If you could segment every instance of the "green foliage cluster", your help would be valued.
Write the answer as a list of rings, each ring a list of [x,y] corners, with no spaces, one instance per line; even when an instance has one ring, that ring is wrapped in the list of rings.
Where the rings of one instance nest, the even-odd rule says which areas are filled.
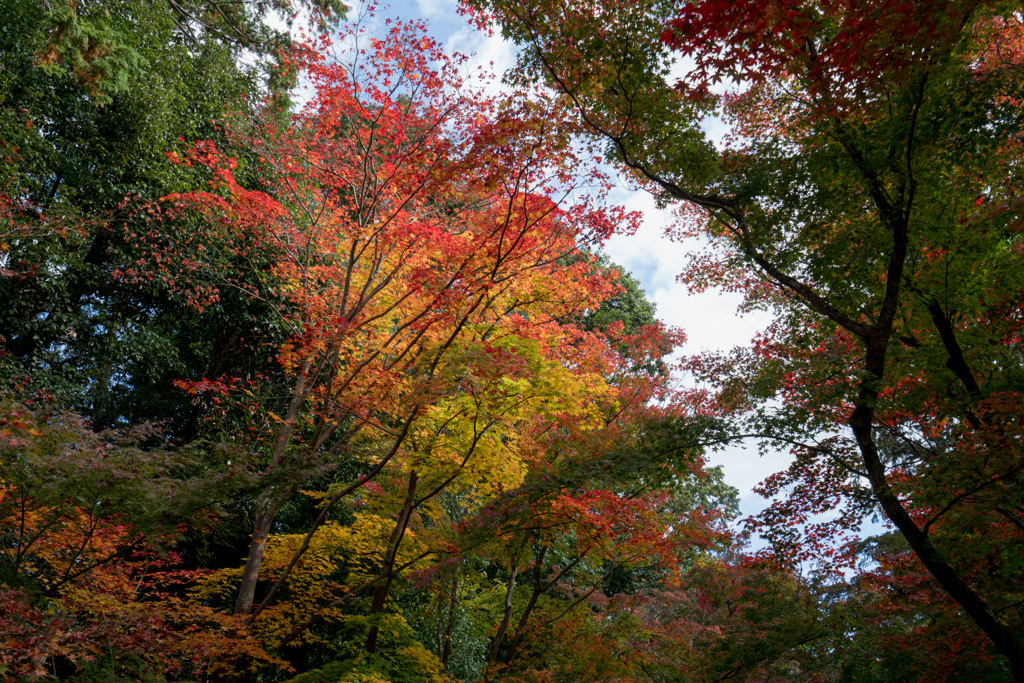
[[[267,360],[244,350],[238,339],[265,326],[267,315],[245,298],[227,296],[208,315],[194,313],[179,294],[151,283],[118,276],[142,256],[129,236],[153,231],[152,218],[130,207],[203,181],[165,156],[188,140],[217,138],[226,113],[250,111],[267,87],[261,61],[252,67],[239,67],[239,47],[212,34],[195,43],[183,33],[182,18],[158,4],[126,2],[54,6],[41,2],[5,2],[1,51],[3,67],[0,89],[0,135],[4,165],[3,277],[0,281],[0,296],[5,302],[0,324],[6,352],[2,359],[5,389],[48,394],[88,415],[97,428],[172,418],[180,427],[195,413],[171,390],[170,380],[260,367]]]

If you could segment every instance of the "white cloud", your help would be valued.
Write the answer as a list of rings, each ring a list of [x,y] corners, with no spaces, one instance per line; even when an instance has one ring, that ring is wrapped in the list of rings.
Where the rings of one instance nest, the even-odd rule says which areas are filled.
[[[501,79],[505,72],[515,66],[517,51],[515,45],[503,39],[496,30],[489,35],[464,25],[450,35],[446,45],[446,50],[449,54],[460,53],[468,56],[467,73],[472,84],[483,87],[485,93],[492,96],[500,95],[504,89]]]
[[[670,325],[682,327],[689,336],[684,352],[693,353],[703,350],[726,351],[736,346],[748,344],[756,333],[768,325],[771,317],[763,313],[753,313],[740,317],[737,312],[742,300],[741,294],[711,290],[698,294],[691,293],[676,280],[690,254],[703,248],[701,240],[675,241],[665,235],[665,230],[674,219],[670,212],[656,207],[652,196],[647,192],[620,190],[611,197],[631,210],[640,211],[644,217],[642,227],[634,235],[613,237],[605,247],[611,259],[628,270],[641,282],[650,299],[657,304],[659,317]]]
[[[611,198],[630,209],[642,212],[643,224],[632,236],[615,236],[607,244],[605,250],[613,261],[626,269],[641,282],[648,296],[657,306],[658,317],[669,325],[683,328],[688,342],[676,353],[693,354],[703,351],[725,352],[737,346],[747,345],[757,332],[765,328],[772,320],[767,313],[737,314],[743,295],[712,290],[699,294],[691,293],[676,280],[689,254],[704,247],[700,240],[673,241],[664,234],[673,219],[670,212],[656,207],[653,197],[649,193],[622,188]],[[760,511],[768,503],[751,491],[755,485],[771,474],[789,465],[790,455],[781,452],[759,457],[756,443],[748,441],[708,454],[709,464],[722,466],[726,481],[741,492],[741,513],[748,515]]]
[[[425,18],[429,19],[450,17],[456,13],[457,3],[453,0],[416,0],[416,5],[421,15]]]

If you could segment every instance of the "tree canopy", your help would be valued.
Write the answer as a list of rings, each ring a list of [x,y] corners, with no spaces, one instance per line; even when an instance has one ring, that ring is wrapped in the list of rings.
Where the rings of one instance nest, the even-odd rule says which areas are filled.
[[[1024,680],[1020,581],[1024,508],[1020,438],[1022,257],[1020,181],[1024,23],[1013,3],[872,0],[864,3],[470,1],[463,8],[483,31],[495,23],[523,48],[501,96],[491,96],[420,22],[386,19],[335,3],[133,2],[6,2],[0,45],[0,626],[0,673],[11,680],[451,681]],[[678,210],[673,236],[703,235],[711,247],[679,267],[689,288],[733,288],[776,321],[748,347],[668,361],[684,334],[659,322],[639,283],[600,251],[606,238],[634,231],[641,217],[608,202],[618,172]],[[738,524],[738,494],[707,461],[708,450],[748,438],[792,454],[791,464],[759,485],[770,506]],[[728,122],[732,136],[712,142],[702,130],[709,115]],[[864,539],[863,520],[888,519],[884,533]],[[698,378],[697,389],[677,382],[679,370]]]
[[[525,45],[520,80],[542,79],[570,99],[584,128],[607,143],[608,155],[667,202],[685,202],[681,234],[703,233],[715,241],[714,251],[689,263],[683,276],[695,286],[724,285],[746,292],[748,305],[773,310],[778,321],[749,348],[724,359],[707,356],[690,360],[690,368],[720,388],[719,405],[739,433],[760,434],[767,442],[792,446],[794,464],[762,485],[777,501],[750,524],[770,537],[780,557],[797,561],[845,552],[839,541],[866,516],[883,512],[906,543],[875,559],[884,567],[904,553],[903,567],[917,567],[955,614],[969,622],[964,628],[999,654],[1013,679],[1024,679],[1024,660],[1015,576],[1019,573],[1021,452],[1015,435],[1019,400],[1020,202],[1016,194],[1020,161],[1022,24],[1018,6],[1004,3],[727,3],[712,0],[687,3],[594,4],[473,2],[479,21],[498,20],[506,35]],[[699,123],[712,114],[728,120],[734,133],[719,149],[706,140]],[[828,512],[828,521],[811,523],[814,515]],[[951,636],[930,628],[932,638]]]

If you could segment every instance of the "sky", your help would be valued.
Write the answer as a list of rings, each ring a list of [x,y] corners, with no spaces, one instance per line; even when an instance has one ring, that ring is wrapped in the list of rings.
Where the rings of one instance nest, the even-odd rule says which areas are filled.
[[[668,325],[685,330],[687,342],[676,354],[690,355],[704,350],[726,351],[737,345],[745,345],[771,321],[766,313],[737,314],[742,295],[711,290],[700,294],[692,294],[676,279],[689,253],[702,247],[698,241],[672,241],[663,233],[673,219],[670,212],[658,209],[651,194],[621,185],[610,197],[611,201],[642,213],[643,225],[634,235],[614,237],[604,246],[608,256],[641,282],[647,295],[657,306],[658,317]],[[454,0],[403,0],[390,3],[390,7],[377,10],[378,20],[388,17],[420,19],[428,23],[428,33],[443,44],[448,53],[457,52],[471,56],[469,68],[492,65],[498,76],[516,63],[516,48],[496,34],[489,36],[472,28],[457,12],[458,3]],[[710,465],[722,465],[726,481],[741,492],[741,513],[748,515],[761,510],[767,503],[751,490],[760,480],[789,464],[789,456],[781,453],[760,458],[755,444],[751,443],[708,454]],[[720,140],[726,131],[722,122],[711,120],[704,127],[711,140]],[[492,87],[501,88],[497,80]]]

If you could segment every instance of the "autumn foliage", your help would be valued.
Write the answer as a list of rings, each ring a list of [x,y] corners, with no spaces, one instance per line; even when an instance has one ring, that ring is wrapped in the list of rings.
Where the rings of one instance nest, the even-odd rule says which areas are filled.
[[[588,323],[607,300],[629,294],[591,254],[614,232],[631,232],[638,218],[605,202],[610,183],[584,148],[573,144],[574,125],[562,101],[540,88],[494,99],[414,23],[390,23],[382,35],[357,26],[297,43],[280,66],[310,90],[308,101],[292,116],[267,111],[227,114],[215,140],[177,140],[164,159],[181,180],[176,190],[151,199],[124,197],[105,239],[117,239],[130,256],[108,270],[115,287],[153,291],[199,321],[257,309],[265,318],[240,323],[229,344],[246,351],[247,365],[213,364],[172,380],[191,419],[104,430],[72,411],[61,412],[53,395],[15,386],[4,408],[1,515],[4,527],[4,632],[13,645],[0,659],[6,675],[23,678],[101,675],[232,679],[303,674],[382,680],[447,680],[453,670],[463,677],[512,675],[541,635],[598,600],[609,577],[644,572],[669,583],[696,556],[730,544],[723,511],[682,501],[681,494],[706,480],[699,440],[683,424],[688,405],[675,401],[661,358],[682,336],[649,319]],[[429,621],[437,622],[436,647],[422,636]],[[657,447],[643,442],[656,427],[664,432]]]
[[[1019,594],[1009,576],[1019,574],[1021,461],[1016,415],[1019,398],[1020,146],[1020,10],[1013,4],[961,2],[776,3],[772,2],[610,3],[468,2],[482,25],[494,20],[525,49],[518,74],[524,82],[541,77],[574,104],[580,121],[630,176],[668,203],[679,202],[681,221],[670,234],[712,241],[713,247],[684,266],[682,278],[696,288],[721,287],[746,293],[748,307],[772,311],[776,321],[747,348],[688,359],[685,364],[700,380],[718,388],[717,406],[731,421],[734,438],[760,438],[764,448],[790,450],[792,464],[760,485],[771,505],[746,523],[772,543],[761,559],[785,566],[813,562],[824,572],[865,570],[842,603],[887,624],[899,645],[930,643],[906,669],[868,634],[858,636],[865,649],[832,651],[846,678],[934,680],[939,677],[993,680],[1024,679]],[[876,546],[858,541],[864,519],[887,518],[895,534]],[[715,115],[732,131],[712,148],[700,125]],[[973,664],[962,654],[976,647]]]
[[[1019,8],[1000,2],[590,2],[465,2],[470,21],[521,43],[520,64],[501,87],[429,36],[424,25],[365,13],[339,24],[337,3],[103,2],[16,4],[0,36],[0,675],[9,680],[424,681],[1018,680],[1022,679],[1021,323],[1021,144],[1024,35]],[[636,229],[641,217],[609,203],[616,173],[680,210],[668,233],[709,247],[679,268],[688,287],[735,290],[775,318],[747,347],[666,361],[685,336],[658,323],[637,282],[600,255],[604,241]],[[789,459],[757,488],[768,504],[737,525],[738,496],[706,462],[706,450],[740,442]],[[725,140],[708,140],[709,116],[730,126]],[[280,9],[291,39],[262,22]]]

